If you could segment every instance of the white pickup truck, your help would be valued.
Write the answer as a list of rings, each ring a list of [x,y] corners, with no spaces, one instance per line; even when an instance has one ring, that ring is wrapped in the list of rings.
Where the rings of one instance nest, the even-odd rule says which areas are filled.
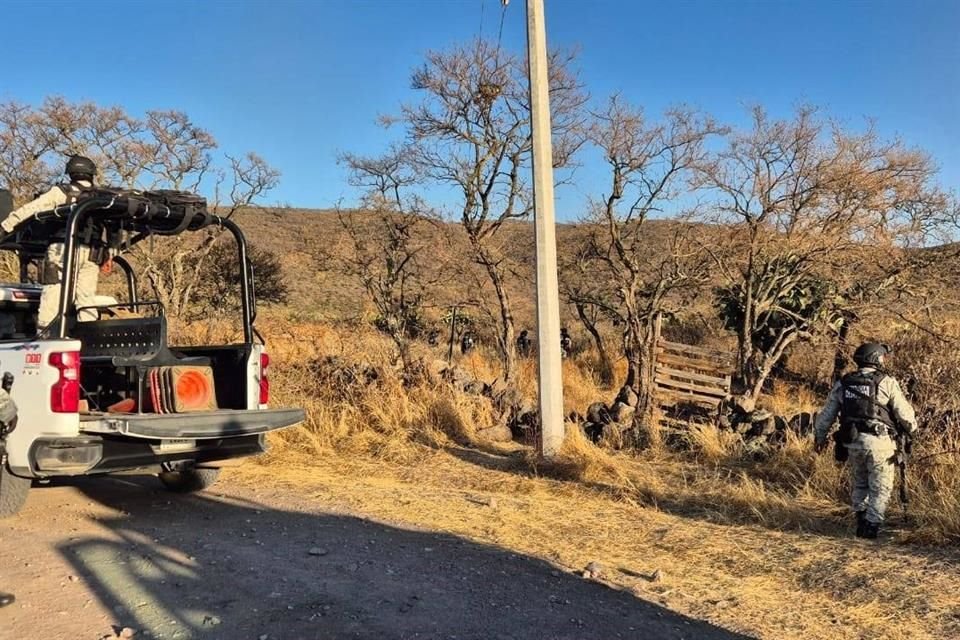
[[[18,409],[15,428],[0,442],[4,463],[0,464],[0,517],[15,514],[25,502],[32,480],[61,476],[92,475],[127,472],[156,473],[165,487],[178,492],[198,491],[212,484],[225,461],[265,451],[265,433],[302,422],[303,409],[269,409],[268,353],[255,328],[254,280],[243,235],[237,224],[210,213],[201,199],[185,207],[179,199],[149,193],[96,193],[72,205],[39,215],[1,243],[0,248],[18,253],[23,279],[53,241],[65,242],[63,280],[58,319],[45,334],[37,336],[36,319],[41,287],[27,284],[0,285],[0,372]],[[150,235],[172,235],[205,228],[215,224],[230,232],[237,240],[243,341],[236,344],[180,347],[167,345],[167,327],[161,304],[139,300],[134,269],[120,254]],[[127,276],[127,301],[95,307],[99,320],[79,321],[74,299],[77,247],[91,238],[124,238],[122,245],[104,247]],[[181,411],[173,381],[160,385],[156,372],[193,369],[212,379],[208,406]],[[169,395],[165,400],[157,397],[160,389]]]

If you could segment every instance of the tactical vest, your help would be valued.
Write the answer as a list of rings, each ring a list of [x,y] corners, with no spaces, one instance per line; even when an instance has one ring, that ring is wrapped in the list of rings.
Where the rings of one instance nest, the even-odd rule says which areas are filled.
[[[854,426],[860,431],[869,431],[868,425],[870,421],[880,422],[895,431],[896,423],[888,406],[880,404],[877,399],[879,385],[886,376],[880,371],[868,372],[858,371],[846,375],[841,379],[842,393],[842,402],[840,414],[841,426]]]
[[[93,190],[92,183],[89,188],[74,182],[58,184],[57,186],[64,194],[67,200],[66,205],[71,205],[75,203],[87,192]]]
[[[69,182],[56,185],[62,192],[66,198],[66,202],[62,206],[72,205],[78,202],[81,198],[94,195],[96,194],[96,189],[91,182],[88,186],[74,182]],[[92,236],[93,230],[91,225],[88,221],[87,231],[79,239],[81,246],[90,247],[96,243],[97,239]],[[106,258],[102,251],[95,254],[91,252],[88,257],[88,260],[97,264],[102,264]]]

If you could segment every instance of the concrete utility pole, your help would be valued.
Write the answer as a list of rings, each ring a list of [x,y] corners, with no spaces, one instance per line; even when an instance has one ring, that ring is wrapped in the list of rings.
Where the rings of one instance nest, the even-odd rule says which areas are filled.
[[[540,453],[548,459],[557,454],[564,440],[564,427],[560,338],[559,300],[556,249],[551,128],[547,56],[543,0],[527,0],[527,29],[532,135],[532,155],[534,210],[537,248],[536,261],[538,340],[539,405],[541,421]]]

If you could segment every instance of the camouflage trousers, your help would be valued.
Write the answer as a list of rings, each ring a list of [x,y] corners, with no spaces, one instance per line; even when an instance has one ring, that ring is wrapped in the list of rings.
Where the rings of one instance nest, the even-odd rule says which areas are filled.
[[[895,441],[890,436],[878,436],[861,433],[856,440],[847,446],[849,454],[848,463],[851,467],[852,481],[852,507],[855,512],[865,511],[868,522],[881,523],[894,488],[895,466],[892,459],[896,451]]]
[[[17,407],[14,401],[6,391],[0,388],[0,432],[2,432],[2,425],[9,425],[17,415]]]
[[[43,284],[37,322],[39,331],[45,329],[53,320],[59,311],[63,273],[62,263],[65,245],[57,243],[48,248],[43,271]],[[95,298],[99,274],[99,266],[90,261],[90,247],[80,246],[77,252],[78,266],[74,300],[77,308],[93,306],[96,302]],[[81,322],[96,320],[99,314],[94,310],[87,310],[79,313],[78,318]]]

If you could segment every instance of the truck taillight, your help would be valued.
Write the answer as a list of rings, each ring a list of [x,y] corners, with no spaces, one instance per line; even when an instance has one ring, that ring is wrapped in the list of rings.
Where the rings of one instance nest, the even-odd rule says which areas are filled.
[[[259,405],[265,405],[269,403],[270,388],[267,369],[268,370],[270,359],[268,353],[261,353],[260,358],[259,396]]]
[[[76,413],[79,409],[80,387],[80,352],[72,352],[54,352],[49,355],[49,364],[57,369],[59,374],[58,380],[51,389],[50,409],[53,413]]]

